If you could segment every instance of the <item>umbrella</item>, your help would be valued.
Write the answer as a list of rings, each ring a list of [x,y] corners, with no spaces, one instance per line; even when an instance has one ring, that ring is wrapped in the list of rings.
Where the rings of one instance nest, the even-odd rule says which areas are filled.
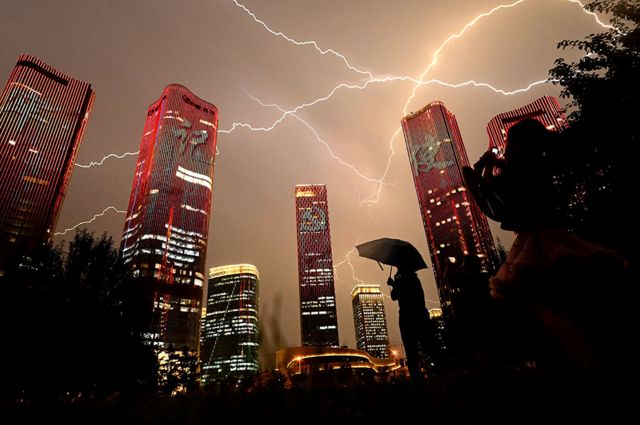
[[[370,241],[357,246],[356,247],[360,256],[378,261],[378,262],[396,267],[400,269],[415,271],[426,268],[427,266],[417,249],[411,243],[398,239],[382,238],[376,240]]]

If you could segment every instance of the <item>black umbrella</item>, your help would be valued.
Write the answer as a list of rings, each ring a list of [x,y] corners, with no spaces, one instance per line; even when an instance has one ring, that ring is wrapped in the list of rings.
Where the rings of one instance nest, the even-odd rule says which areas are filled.
[[[387,238],[381,238],[356,246],[360,256],[375,260],[381,263],[397,267],[399,269],[414,271],[427,268],[427,266],[417,249],[410,243],[402,240]]]

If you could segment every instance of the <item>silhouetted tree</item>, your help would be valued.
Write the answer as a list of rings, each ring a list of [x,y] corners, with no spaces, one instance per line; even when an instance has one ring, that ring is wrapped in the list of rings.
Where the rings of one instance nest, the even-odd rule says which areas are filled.
[[[640,73],[640,3],[636,0],[598,0],[585,5],[588,10],[606,14],[613,28],[605,32],[591,35],[582,40],[566,40],[559,43],[558,47],[564,49],[577,49],[582,54],[578,60],[571,62],[561,59],[556,60],[554,68],[550,70],[551,77],[563,88],[561,96],[571,99],[571,128],[566,134],[568,145],[566,159],[569,171],[565,174],[567,197],[574,210],[569,212],[572,227],[583,236],[619,250],[636,263],[638,258],[638,226],[632,224],[636,219],[635,209],[629,207],[629,200],[637,198],[640,182],[637,163],[640,152],[640,130],[634,116],[640,108],[640,85],[637,80]]]
[[[0,283],[0,296],[6,307],[0,309],[0,333],[3,339],[0,367],[4,369],[2,391],[4,397],[41,398],[70,398],[110,394],[114,392],[129,392],[153,383],[154,357],[152,352],[139,343],[135,326],[134,308],[129,303],[129,278],[110,237],[103,235],[99,238],[84,230],[77,232],[64,254],[61,246],[43,245],[35,255],[28,257],[16,253],[12,266]]]
[[[498,254],[499,264],[503,264],[506,259],[507,255],[507,251],[503,244],[502,243],[500,238],[496,238],[496,249]]]

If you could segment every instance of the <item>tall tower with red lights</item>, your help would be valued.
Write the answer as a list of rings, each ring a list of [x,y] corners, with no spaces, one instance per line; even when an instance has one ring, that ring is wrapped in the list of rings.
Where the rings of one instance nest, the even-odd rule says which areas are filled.
[[[90,84],[69,77],[35,57],[24,54],[19,57],[0,98],[0,276],[4,274],[4,263],[12,253],[30,254],[42,243],[48,241],[52,234],[65,195],[95,96]]]
[[[184,86],[173,84],[166,87],[161,97],[148,108],[121,244],[121,256],[130,267],[141,291],[142,327],[141,333],[144,341],[162,352],[170,349],[191,352],[198,350],[201,311],[202,289],[205,278],[205,266],[212,194],[218,114],[216,106],[197,97]]]
[[[327,197],[327,191],[325,185],[296,185],[295,190],[299,283],[301,323],[301,342],[303,346],[339,346],[339,341],[331,243]]]
[[[559,132],[566,130],[569,126],[564,110],[560,105],[557,99],[551,96],[543,96],[528,104],[519,108],[499,114],[492,118],[487,125],[487,131],[489,139],[489,148],[496,147],[503,151],[506,143],[507,133],[510,127],[522,120],[528,118],[536,119],[543,123],[548,130]]]
[[[498,262],[498,256],[486,217],[480,210],[464,188],[461,168],[470,165],[455,116],[440,102],[436,101],[429,104],[420,110],[403,118],[401,122],[412,171],[422,218],[441,305],[445,311],[451,312],[452,289],[447,283],[446,272],[449,265],[462,262],[465,255],[476,255],[481,259],[484,269],[488,271],[495,269]]]

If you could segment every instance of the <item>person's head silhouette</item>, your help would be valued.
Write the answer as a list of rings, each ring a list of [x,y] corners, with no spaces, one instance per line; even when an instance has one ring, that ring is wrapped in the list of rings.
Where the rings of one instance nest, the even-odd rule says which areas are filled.
[[[462,267],[464,271],[470,274],[480,274],[482,271],[482,261],[477,255],[469,254],[464,256],[463,263]]]
[[[545,127],[543,123],[535,119],[527,118],[519,122],[511,127],[508,132],[504,156],[509,165],[516,166],[525,166],[534,165],[547,154],[554,134]]]

